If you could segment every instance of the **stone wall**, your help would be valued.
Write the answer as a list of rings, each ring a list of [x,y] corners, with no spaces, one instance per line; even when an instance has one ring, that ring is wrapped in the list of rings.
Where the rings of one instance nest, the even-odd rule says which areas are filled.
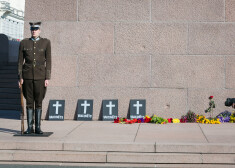
[[[103,99],[119,99],[119,116],[126,116],[130,99],[146,99],[147,114],[154,114],[165,117],[179,117],[190,110],[203,115],[205,110],[208,106],[208,97],[213,94],[217,107],[214,113],[232,109],[224,107],[224,102],[227,97],[235,97],[235,0],[27,0],[25,14],[25,37],[30,36],[28,21],[42,21],[42,36],[50,39],[52,43],[52,54],[53,58],[52,77],[43,106],[45,116],[48,105],[50,99],[65,99],[65,119],[74,119],[77,99],[94,99],[94,120],[98,119]]]

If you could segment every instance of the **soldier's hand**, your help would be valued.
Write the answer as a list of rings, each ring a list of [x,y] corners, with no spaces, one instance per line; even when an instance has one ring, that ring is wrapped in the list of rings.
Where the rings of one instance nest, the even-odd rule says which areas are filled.
[[[20,79],[18,83],[19,84],[19,88],[21,88],[21,86],[23,83],[23,79]]]
[[[233,102],[232,107],[235,108],[235,103],[234,104]]]
[[[49,80],[45,80],[45,87],[47,87],[49,83]]]

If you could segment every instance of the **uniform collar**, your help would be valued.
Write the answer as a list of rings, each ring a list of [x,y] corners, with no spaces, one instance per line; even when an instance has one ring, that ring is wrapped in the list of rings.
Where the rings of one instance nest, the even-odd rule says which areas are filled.
[[[40,40],[40,36],[35,39],[33,37],[29,38],[33,41],[37,41]]]

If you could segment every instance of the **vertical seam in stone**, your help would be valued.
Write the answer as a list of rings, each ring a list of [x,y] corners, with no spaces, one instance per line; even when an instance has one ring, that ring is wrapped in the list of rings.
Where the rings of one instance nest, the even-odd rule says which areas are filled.
[[[224,22],[226,22],[226,0],[224,0]]]
[[[79,6],[78,8],[79,4],[79,0],[77,0],[77,23],[79,20],[79,10],[78,12]]]
[[[76,61],[77,65],[76,66],[76,87],[79,87],[79,57],[77,54]]]
[[[157,143],[155,141],[154,150],[156,154],[157,152]]]
[[[189,54],[189,23],[187,23],[187,49],[186,49],[188,56]]]
[[[152,55],[150,53],[150,89],[153,85],[152,84]]]
[[[150,0],[150,24],[152,21],[152,0]]]
[[[209,141],[206,136],[199,123],[197,123],[199,127],[205,138],[207,142],[208,144],[209,142]]]
[[[134,140],[135,143],[136,138],[138,134],[138,133],[141,123],[140,123],[137,130]]]
[[[228,57],[224,56],[224,87],[226,90],[226,62],[227,58]]]
[[[189,111],[189,88],[187,88],[186,102],[186,112]]]
[[[116,40],[116,35],[115,30],[116,32],[115,28],[116,24],[114,23],[113,27],[114,25],[113,33],[113,54],[115,54],[116,46],[115,48],[116,42],[115,43]]]

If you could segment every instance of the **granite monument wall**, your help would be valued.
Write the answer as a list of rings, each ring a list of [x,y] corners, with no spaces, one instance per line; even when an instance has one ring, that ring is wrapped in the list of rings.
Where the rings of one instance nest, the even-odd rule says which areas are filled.
[[[213,95],[216,105],[215,114],[230,109],[223,105],[227,97],[235,97],[235,0],[26,0],[25,19],[25,38],[30,36],[28,21],[42,21],[42,36],[50,39],[52,43],[52,55],[53,59],[52,72],[52,77],[43,106],[44,118],[46,113],[50,99],[65,99],[65,119],[74,119],[78,99],[94,99],[94,114],[93,119],[97,120],[100,112],[103,99],[119,99],[119,115],[125,117],[127,113],[130,99],[146,99],[146,111],[148,115],[155,114],[164,117],[180,117],[189,110],[199,114],[204,114],[204,110],[208,107],[208,97]]]

